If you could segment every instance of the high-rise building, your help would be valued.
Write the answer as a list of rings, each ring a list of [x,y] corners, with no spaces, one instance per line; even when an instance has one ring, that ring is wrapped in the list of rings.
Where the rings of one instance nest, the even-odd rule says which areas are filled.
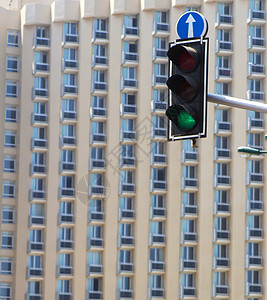
[[[265,80],[266,48],[266,4],[264,0],[74,0],[0,0],[0,17],[0,171],[0,299],[11,300],[102,300],[188,299],[192,300],[223,299],[257,300],[266,298],[264,286],[267,282],[266,254],[267,240],[264,233],[267,223],[264,202],[267,196],[264,178],[267,162],[263,156],[240,157],[236,150],[238,146],[249,145],[260,149],[264,149],[264,132],[266,119],[264,114],[208,103],[208,137],[200,140],[198,148],[192,148],[190,140],[167,142],[167,126],[165,111],[167,107],[168,43],[176,39],[176,21],[187,10],[197,10],[207,18],[209,25],[208,35],[210,39],[208,92],[264,102],[267,89]]]

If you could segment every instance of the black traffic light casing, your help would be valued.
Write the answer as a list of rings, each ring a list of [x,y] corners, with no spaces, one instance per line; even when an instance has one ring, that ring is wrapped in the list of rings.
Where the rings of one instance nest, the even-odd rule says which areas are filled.
[[[207,88],[208,52],[208,38],[194,38],[192,39],[177,40],[176,42],[170,43],[170,47],[168,52],[169,64],[169,77],[166,83],[169,89],[169,106],[166,113],[169,119],[168,140],[176,140],[196,138],[206,137],[207,109]]]

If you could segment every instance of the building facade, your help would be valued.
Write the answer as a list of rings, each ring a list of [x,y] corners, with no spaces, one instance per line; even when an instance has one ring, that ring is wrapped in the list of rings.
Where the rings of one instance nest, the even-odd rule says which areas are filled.
[[[11,300],[55,300],[184,299],[224,299],[265,300],[267,276],[265,266],[267,241],[263,229],[267,228],[264,203],[267,193],[263,177],[267,166],[263,156],[240,157],[235,149],[244,144],[263,150],[266,118],[264,114],[208,103],[208,137],[200,140],[198,148],[192,148],[191,141],[167,142],[167,124],[165,116],[168,94],[166,83],[168,76],[167,50],[170,42],[176,39],[175,25],[180,15],[189,10],[197,10],[207,18],[209,25],[208,35],[210,39],[208,92],[237,97],[254,101],[265,102],[266,22],[266,5],[264,0],[236,0],[232,1],[200,0],[42,0],[1,1],[0,8],[0,121],[0,299]]]

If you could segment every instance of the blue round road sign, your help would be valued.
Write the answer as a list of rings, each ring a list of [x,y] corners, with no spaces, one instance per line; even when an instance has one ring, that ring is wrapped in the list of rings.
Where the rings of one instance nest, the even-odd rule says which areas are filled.
[[[207,34],[208,26],[208,25],[207,21],[203,15],[198,12],[193,11],[189,11],[185,13],[177,20],[176,30],[179,38],[182,39],[190,38],[203,37]]]

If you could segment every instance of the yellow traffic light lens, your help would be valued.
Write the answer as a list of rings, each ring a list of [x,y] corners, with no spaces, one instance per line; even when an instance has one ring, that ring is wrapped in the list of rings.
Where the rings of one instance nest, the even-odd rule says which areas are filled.
[[[177,123],[178,127],[179,127],[184,130],[190,130],[196,125],[196,121],[189,113],[184,110],[181,110],[177,116]]]

